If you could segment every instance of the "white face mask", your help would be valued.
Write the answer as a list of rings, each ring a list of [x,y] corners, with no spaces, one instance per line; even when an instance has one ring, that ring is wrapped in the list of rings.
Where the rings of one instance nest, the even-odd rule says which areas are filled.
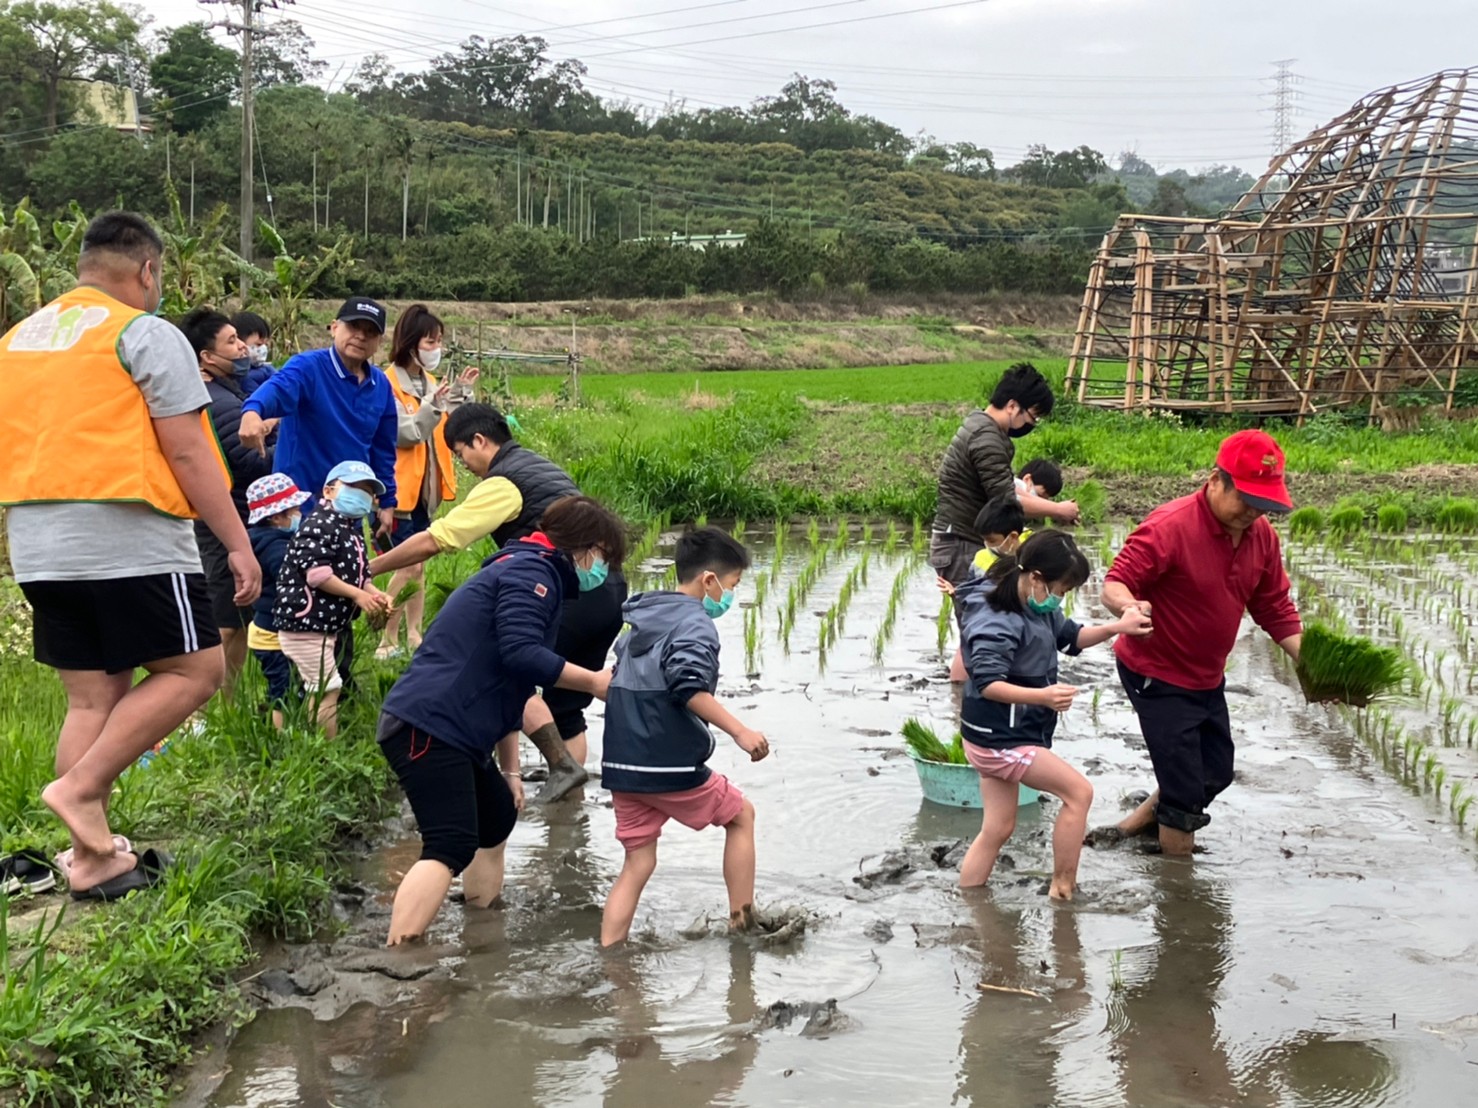
[[[270,355],[270,347],[266,344],[248,346],[248,351],[253,365],[261,365],[267,363]]]
[[[442,355],[441,348],[430,350],[418,350],[417,357],[423,370],[430,372],[436,370],[440,363]]]

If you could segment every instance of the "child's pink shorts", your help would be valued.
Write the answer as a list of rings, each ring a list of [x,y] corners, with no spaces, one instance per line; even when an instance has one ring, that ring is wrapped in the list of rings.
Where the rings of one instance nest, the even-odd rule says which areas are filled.
[[[980,775],[998,779],[1011,783],[1019,783],[1030,768],[1040,747],[1028,745],[1013,748],[995,749],[983,747],[967,741],[963,744],[968,762]]]
[[[740,790],[722,774],[714,772],[704,784],[694,789],[664,793],[612,792],[618,839],[629,852],[657,841],[666,822],[671,818],[696,831],[709,826],[726,826],[742,812],[745,800]]]

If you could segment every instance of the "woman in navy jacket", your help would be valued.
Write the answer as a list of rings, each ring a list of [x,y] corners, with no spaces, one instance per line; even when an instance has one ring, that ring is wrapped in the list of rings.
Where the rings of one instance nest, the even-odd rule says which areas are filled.
[[[611,676],[572,665],[551,651],[566,598],[600,585],[608,571],[619,570],[626,551],[623,521],[590,498],[574,495],[555,502],[544,514],[539,532],[505,546],[447,599],[408,668],[385,699],[377,737],[410,802],[423,839],[421,858],[406,874],[395,897],[388,940],[390,946],[422,936],[440,908],[453,877],[461,873],[468,906],[488,907],[502,890],[502,846],[516,821],[518,804],[505,776],[518,776],[516,764],[493,765],[492,752],[507,736],[514,751],[525,704],[538,688],[565,687],[603,698]]]

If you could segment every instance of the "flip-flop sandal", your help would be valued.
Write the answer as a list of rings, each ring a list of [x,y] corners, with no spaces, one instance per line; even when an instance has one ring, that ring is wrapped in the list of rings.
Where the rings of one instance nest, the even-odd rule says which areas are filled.
[[[166,852],[150,848],[137,854],[135,867],[115,877],[84,890],[73,889],[70,894],[72,899],[80,901],[93,900],[103,902],[116,901],[136,891],[156,886],[165,878],[168,867],[173,864],[174,858]]]
[[[56,868],[65,876],[69,873],[74,861],[74,851],[71,847],[54,856],[53,861]],[[115,834],[112,839],[116,853],[133,853],[133,845],[127,837]]]
[[[57,885],[57,872],[40,851],[23,850],[0,858],[0,894],[11,896],[23,891],[42,893],[52,891]]]

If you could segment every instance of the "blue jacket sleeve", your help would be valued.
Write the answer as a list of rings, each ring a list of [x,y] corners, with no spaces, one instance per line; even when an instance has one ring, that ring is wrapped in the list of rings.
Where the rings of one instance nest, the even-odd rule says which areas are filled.
[[[279,418],[296,413],[307,389],[308,379],[305,371],[306,359],[304,355],[296,355],[248,396],[243,406],[243,412],[254,412],[264,419]]]
[[[554,584],[552,570],[542,566],[531,572],[513,572],[505,575],[498,583],[494,604],[494,620],[501,663],[514,678],[546,688],[554,686],[565,665],[565,660],[544,645],[549,631],[560,615],[559,599],[562,591]]]
[[[1007,680],[1011,670],[1012,662],[1021,644],[1021,617],[990,611],[969,622],[964,630],[963,652],[970,680],[981,691],[994,682]]]
[[[370,453],[370,463],[376,475],[386,485],[386,492],[378,498],[380,507],[394,507],[398,504],[396,477],[398,415],[394,392],[386,387],[386,406],[376,430]]]
[[[716,631],[709,628],[707,634],[679,633],[672,636],[664,646],[662,661],[662,671],[667,688],[674,698],[683,703],[699,692],[713,692],[717,685],[719,653],[719,641]]]
[[[1074,657],[1082,652],[1077,644],[1078,637],[1082,630],[1082,626],[1076,622],[1064,616],[1060,612],[1055,615],[1054,622],[1057,649]]]

